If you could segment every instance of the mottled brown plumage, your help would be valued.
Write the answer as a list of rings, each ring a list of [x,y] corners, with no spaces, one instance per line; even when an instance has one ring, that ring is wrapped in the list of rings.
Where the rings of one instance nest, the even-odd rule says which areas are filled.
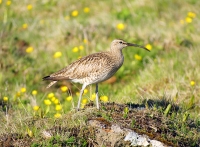
[[[118,69],[122,66],[124,59],[122,52],[122,49],[127,46],[132,46],[139,47],[145,49],[149,51],[149,50],[142,46],[141,46],[134,44],[128,43],[120,39],[117,39],[112,42],[110,47],[110,51],[101,52],[92,54],[82,58],[72,63],[66,67],[50,75],[43,78],[43,80],[52,80],[52,82],[46,87],[48,88],[60,80],[66,80],[77,83],[83,84],[80,94],[80,96],[78,104],[77,109],[79,109],[83,91],[86,87],[87,86],[91,84],[96,84],[96,97],[97,109],[99,109],[98,98],[98,83],[104,81],[108,79],[115,74]]]

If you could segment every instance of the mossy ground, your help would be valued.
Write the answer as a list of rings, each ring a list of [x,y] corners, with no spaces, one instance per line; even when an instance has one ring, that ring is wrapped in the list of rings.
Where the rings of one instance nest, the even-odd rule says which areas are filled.
[[[1,145],[8,146],[51,146],[99,146],[96,139],[97,128],[88,125],[88,120],[95,119],[99,121],[103,121],[104,126],[103,127],[108,130],[111,124],[117,124],[123,128],[131,129],[140,134],[146,134],[151,138],[162,142],[167,145],[172,146],[196,146],[200,145],[200,133],[199,135],[200,127],[200,122],[196,122],[190,119],[185,120],[180,113],[182,112],[176,109],[172,109],[170,114],[164,116],[162,109],[157,107],[151,108],[145,108],[144,103],[143,105],[127,104],[106,103],[101,105],[101,110],[97,111],[93,106],[93,104],[88,105],[86,109],[78,112],[72,112],[63,116],[63,118],[55,120],[56,119],[42,118],[31,118],[26,120],[27,127],[34,131],[34,135],[30,137],[30,134],[11,133],[0,135],[0,141]],[[52,137],[48,138],[44,136],[44,131],[49,133]],[[50,126],[44,125],[52,123]],[[20,124],[15,124],[16,126]]]

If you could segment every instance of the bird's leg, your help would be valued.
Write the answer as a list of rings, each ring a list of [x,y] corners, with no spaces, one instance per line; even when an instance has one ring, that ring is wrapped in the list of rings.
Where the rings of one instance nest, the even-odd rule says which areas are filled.
[[[96,89],[95,94],[96,92],[96,103],[97,109],[99,109],[99,105],[98,98],[99,98],[98,93],[98,84],[96,84]]]
[[[81,101],[82,99],[82,95],[84,91],[84,89],[85,89],[87,85],[83,84],[82,87],[81,91],[80,92],[80,96],[78,102],[77,110],[81,109],[80,108]]]

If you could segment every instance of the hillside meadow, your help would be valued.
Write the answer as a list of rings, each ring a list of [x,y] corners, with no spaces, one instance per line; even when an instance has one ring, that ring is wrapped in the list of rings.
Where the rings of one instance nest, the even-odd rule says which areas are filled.
[[[131,1],[131,0],[100,1],[84,0],[79,1],[67,0],[18,1],[6,0],[0,0],[0,94],[0,143],[5,146],[9,143],[8,139],[12,140],[11,145],[16,146],[21,146],[13,141],[20,139],[25,142],[24,146],[92,146],[94,142],[78,135],[87,124],[88,119],[100,116],[110,122],[114,122],[115,118],[113,114],[117,113],[113,107],[113,111],[108,108],[113,102],[121,108],[122,119],[132,119],[132,109],[139,109],[141,107],[145,109],[145,116],[150,117],[153,122],[154,117],[162,119],[161,124],[165,131],[158,134],[160,140],[164,140],[169,142],[175,146],[196,146],[200,145],[200,76],[199,72],[200,70],[200,34],[200,17],[199,13],[200,1],[196,0],[156,0],[152,1],[148,0]],[[116,38],[122,39],[128,42],[145,46],[150,52],[134,47],[128,47],[123,50],[124,58],[124,64],[112,78],[99,84],[99,90],[101,107],[100,111],[95,109],[95,85],[88,86],[84,93],[80,112],[75,111],[81,87],[81,85],[62,80],[47,90],[46,87],[50,81],[43,81],[42,78],[63,68],[78,59],[92,53],[109,50],[110,44]],[[57,136],[52,135],[55,141],[42,139],[41,131],[46,130],[51,130],[58,126],[69,132],[68,128],[79,128],[74,135],[66,136],[54,132]],[[134,126],[130,126],[134,129],[138,128],[139,122],[137,117]],[[142,133],[150,133],[148,129],[143,130],[139,129]],[[141,126],[147,126],[146,122]]]

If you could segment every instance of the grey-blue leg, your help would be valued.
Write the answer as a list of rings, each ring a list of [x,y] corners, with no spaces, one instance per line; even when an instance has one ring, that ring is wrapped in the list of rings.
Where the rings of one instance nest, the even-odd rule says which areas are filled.
[[[96,96],[96,103],[97,109],[99,109],[99,105],[98,98],[99,100],[98,91],[98,84],[96,84],[96,92],[95,90]]]

